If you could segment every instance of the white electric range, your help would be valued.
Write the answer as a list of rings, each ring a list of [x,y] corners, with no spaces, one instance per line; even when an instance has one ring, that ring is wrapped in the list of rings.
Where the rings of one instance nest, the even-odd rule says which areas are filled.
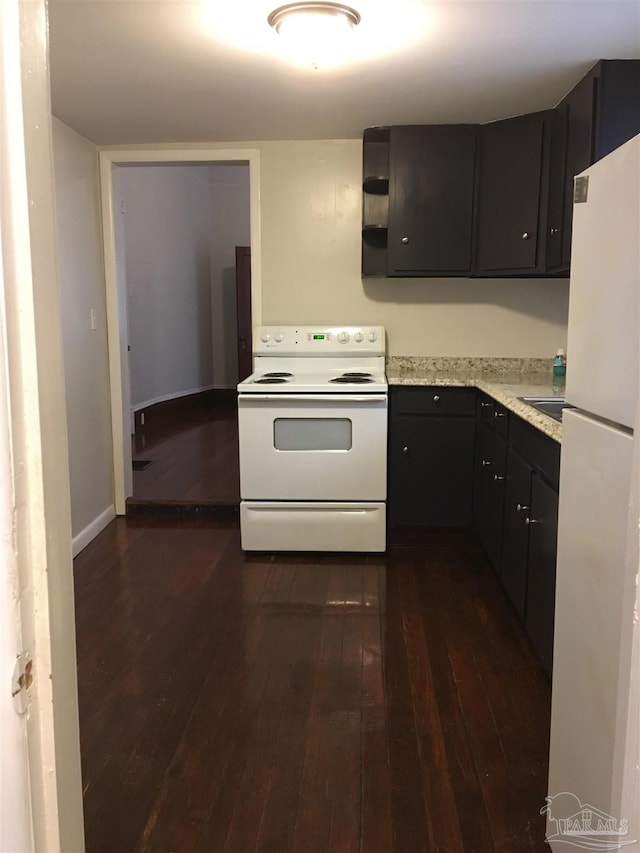
[[[241,507],[240,512],[242,548],[246,550],[385,551],[388,388],[385,373],[385,329],[378,326],[356,327],[260,326],[253,333],[254,373],[238,385]]]

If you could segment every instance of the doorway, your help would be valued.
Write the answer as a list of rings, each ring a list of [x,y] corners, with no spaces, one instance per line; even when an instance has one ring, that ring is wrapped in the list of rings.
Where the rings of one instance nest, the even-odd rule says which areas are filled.
[[[130,438],[131,429],[132,389],[129,367],[129,296],[127,288],[127,272],[117,248],[123,237],[117,232],[122,225],[118,218],[120,199],[118,191],[118,177],[124,168],[134,166],[188,165],[193,163],[213,165],[220,164],[249,166],[249,228],[252,251],[252,270],[250,292],[251,309],[254,322],[260,322],[261,313],[260,224],[259,197],[259,151],[252,149],[229,150],[217,149],[186,151],[154,149],[140,150],[102,151],[100,155],[103,213],[103,221],[112,408],[112,422],[116,510],[118,514],[125,514],[127,497],[134,496],[132,464],[134,450]],[[235,268],[232,272],[235,289]]]

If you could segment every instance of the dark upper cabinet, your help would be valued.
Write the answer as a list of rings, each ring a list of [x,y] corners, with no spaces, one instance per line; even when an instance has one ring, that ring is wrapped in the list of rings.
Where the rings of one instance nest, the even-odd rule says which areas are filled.
[[[640,132],[640,60],[600,60],[554,110],[520,116],[483,125],[428,125],[370,128],[363,133],[363,159],[362,275],[367,276],[518,276],[565,275],[569,270],[574,176]]]
[[[546,263],[547,269],[559,268],[562,263],[564,246],[563,242],[565,209],[564,200],[566,193],[566,136],[567,114],[566,110],[558,108],[554,112],[551,124],[551,136],[549,170],[549,188],[546,245]]]
[[[547,203],[551,130],[553,111],[543,111],[481,126],[479,169],[476,274],[542,274],[545,270],[546,207]]]
[[[640,132],[640,60],[602,60],[575,86],[557,107],[553,130],[548,220],[547,269],[567,270],[570,262],[573,203],[573,182],[575,176]]]
[[[478,127],[474,125],[393,126],[390,131],[389,166],[389,204],[387,268],[389,276],[425,274],[467,275],[471,272],[475,165]]]

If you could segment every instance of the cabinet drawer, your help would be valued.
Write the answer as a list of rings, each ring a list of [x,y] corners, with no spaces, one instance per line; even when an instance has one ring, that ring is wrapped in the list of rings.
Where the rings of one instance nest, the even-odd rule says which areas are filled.
[[[436,386],[416,386],[416,387],[392,389],[392,405],[397,414],[420,414],[473,416],[475,412],[476,389],[460,388],[444,388]]]

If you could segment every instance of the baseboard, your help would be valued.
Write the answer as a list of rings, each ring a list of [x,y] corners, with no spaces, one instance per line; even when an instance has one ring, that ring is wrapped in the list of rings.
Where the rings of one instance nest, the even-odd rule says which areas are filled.
[[[72,555],[74,558],[116,517],[115,506],[111,505],[105,510],[72,539]]]
[[[159,423],[166,424],[169,418],[187,419],[193,412],[201,412],[203,407],[212,412],[216,410],[236,407],[237,395],[236,389],[224,389],[216,387],[163,400],[148,406],[132,410],[133,420],[133,434],[137,435],[145,432]]]
[[[175,400],[185,397],[196,395],[215,390],[215,386],[211,385],[208,385],[188,390],[156,397],[143,402],[132,405],[132,409],[134,413],[159,403]]]

